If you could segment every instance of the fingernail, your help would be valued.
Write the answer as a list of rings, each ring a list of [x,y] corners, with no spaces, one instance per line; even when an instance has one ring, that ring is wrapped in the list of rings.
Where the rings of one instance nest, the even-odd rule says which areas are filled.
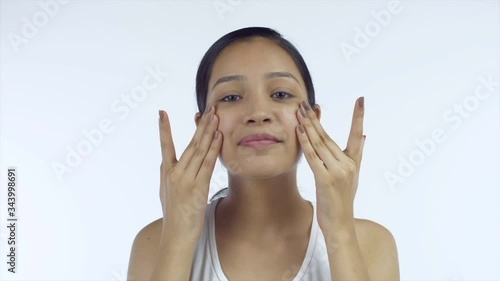
[[[304,110],[303,105],[302,107],[301,105],[299,110],[301,114],[304,118],[307,118],[307,116]]]
[[[359,100],[359,105],[362,109],[364,106],[364,97],[361,97]]]
[[[214,138],[215,141],[218,137],[219,135],[219,132],[217,131],[215,131]]]
[[[302,104],[303,106],[306,110],[310,110],[311,108],[311,107],[308,102],[304,100],[303,102],[302,100]]]
[[[214,113],[213,115],[211,112],[209,121],[212,122],[214,117]]]
[[[159,111],[159,121],[161,124],[162,120],[162,114],[160,109]]]
[[[300,125],[299,128],[300,133],[304,134],[305,132],[303,125]]]
[[[210,105],[207,104],[205,109],[204,113],[208,113],[210,110]]]

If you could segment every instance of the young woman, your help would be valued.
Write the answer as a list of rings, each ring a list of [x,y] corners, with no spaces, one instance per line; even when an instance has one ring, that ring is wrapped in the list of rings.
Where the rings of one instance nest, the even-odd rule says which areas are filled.
[[[212,45],[201,61],[196,78],[196,89],[199,112],[195,115],[196,131],[191,142],[178,161],[174,148],[168,115],[160,110],[160,136],[162,156],[160,194],[164,216],[144,227],[134,240],[129,264],[129,280],[365,280],[399,280],[398,258],[395,240],[389,231],[377,223],[353,217],[353,201],[357,186],[365,136],[363,132],[364,98],[358,98],[355,103],[351,129],[346,150],[341,150],[320,125],[321,111],[315,100],[314,87],[307,67],[302,57],[293,45],[272,29],[253,27],[234,31],[222,37]],[[303,154],[314,174],[317,202],[310,202],[302,198],[297,187],[297,165]],[[210,181],[217,158],[227,168],[229,187],[207,204]]]

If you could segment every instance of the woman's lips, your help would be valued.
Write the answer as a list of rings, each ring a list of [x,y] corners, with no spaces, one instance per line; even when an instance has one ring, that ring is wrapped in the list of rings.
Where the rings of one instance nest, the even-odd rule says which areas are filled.
[[[279,142],[272,140],[254,140],[252,141],[248,141],[240,144],[243,146],[252,147],[265,147],[270,145],[279,143]]]

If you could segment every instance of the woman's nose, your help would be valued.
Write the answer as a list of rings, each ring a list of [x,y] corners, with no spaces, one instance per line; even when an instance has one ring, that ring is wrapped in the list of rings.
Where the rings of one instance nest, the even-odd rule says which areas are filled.
[[[245,123],[250,124],[257,124],[268,123],[272,122],[272,106],[262,98],[254,99],[248,103],[248,110],[245,119]]]
[[[247,117],[246,123],[251,124],[261,124],[270,123],[271,121],[271,119],[268,114],[265,113],[261,111],[257,111],[259,112],[256,112]]]

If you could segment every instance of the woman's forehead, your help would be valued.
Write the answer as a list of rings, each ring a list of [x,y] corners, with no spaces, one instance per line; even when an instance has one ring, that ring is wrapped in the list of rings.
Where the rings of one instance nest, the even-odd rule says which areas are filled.
[[[265,79],[268,74],[275,72],[279,72],[288,73],[299,81],[299,85],[303,85],[302,78],[292,58],[287,52],[270,40],[263,38],[254,38],[256,39],[235,42],[221,51],[214,63],[209,82],[209,89],[211,90],[216,81],[223,77],[239,75],[240,76],[253,76],[246,79],[258,78],[256,79]]]

